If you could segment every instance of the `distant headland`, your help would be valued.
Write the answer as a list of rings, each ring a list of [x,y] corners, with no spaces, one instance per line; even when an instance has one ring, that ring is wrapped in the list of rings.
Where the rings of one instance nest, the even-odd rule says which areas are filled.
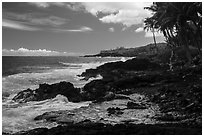
[[[169,48],[166,43],[157,43],[157,44],[156,48],[154,44],[149,44],[145,46],[143,46],[132,48],[119,47],[114,49],[106,50],[102,50],[100,53],[91,55],[86,55],[83,57],[135,57],[141,55],[151,55],[156,53],[154,52],[162,52],[169,49]]]

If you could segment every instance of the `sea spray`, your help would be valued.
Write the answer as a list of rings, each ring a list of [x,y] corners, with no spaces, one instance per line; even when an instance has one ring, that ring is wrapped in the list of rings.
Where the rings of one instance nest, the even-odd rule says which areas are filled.
[[[37,122],[33,120],[36,116],[44,113],[45,112],[61,110],[69,110],[77,108],[84,106],[86,106],[91,102],[87,102],[75,103],[67,102],[68,100],[59,94],[56,98],[37,102],[19,103],[13,101],[12,98],[19,92],[28,88],[35,89],[39,87],[39,84],[46,83],[50,84],[57,83],[61,81],[68,81],[74,84],[75,87],[83,87],[87,83],[95,79],[100,79],[103,77],[99,75],[95,78],[89,79],[88,81],[82,80],[77,75],[85,71],[86,69],[95,68],[107,62],[124,61],[124,58],[96,58],[92,59],[88,58],[82,58],[83,61],[80,62],[78,57],[75,61],[70,62],[68,57],[60,61],[61,57],[56,57],[51,59],[56,59],[57,63],[53,63],[54,61],[49,58],[45,65],[39,64],[41,58],[37,58],[33,57],[36,62],[36,66],[29,67],[28,64],[22,64],[25,69],[19,69],[23,72],[12,72],[12,75],[4,76],[2,79],[2,87],[3,91],[2,92],[3,96],[2,109],[2,120],[3,132],[11,132],[9,133],[25,130],[31,129],[39,127],[51,127],[56,126],[56,124],[47,122],[39,121]],[[28,58],[25,57],[23,58],[15,58],[17,59],[21,59],[21,63]],[[41,71],[36,71],[39,67]],[[50,60],[52,65],[48,64]],[[20,65],[16,65],[18,69]],[[8,74],[7,70],[4,74]],[[46,60],[45,56],[43,60]],[[12,70],[16,70],[13,67]],[[19,61],[14,61],[15,63]],[[9,66],[13,64],[7,65]]]
[[[56,123],[52,123],[41,121],[34,121],[34,118],[39,115],[44,114],[42,113],[58,110],[70,110],[82,107],[86,107],[92,102],[85,102],[75,103],[69,102],[67,98],[65,96],[61,95],[58,95],[54,98],[41,101],[33,101],[26,103],[23,104],[13,103],[10,102],[10,106],[9,107],[10,109],[3,107],[3,116],[4,116],[2,120],[3,127],[3,131],[5,132],[9,132],[9,133],[32,129],[40,127],[46,127],[50,128],[58,125]]]

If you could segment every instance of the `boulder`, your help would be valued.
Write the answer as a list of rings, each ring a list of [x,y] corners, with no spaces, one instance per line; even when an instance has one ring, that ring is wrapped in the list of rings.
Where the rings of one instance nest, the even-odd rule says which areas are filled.
[[[112,92],[107,92],[105,96],[103,97],[105,101],[109,101],[114,99],[115,98],[115,94]]]
[[[136,102],[129,101],[127,104],[127,109],[146,109],[147,108],[144,104],[140,103],[136,103]]]
[[[80,75],[78,75],[76,76],[83,77],[85,77],[81,80],[87,80],[92,77],[96,77],[98,74],[97,69],[88,69]]]
[[[116,107],[109,107],[107,110],[109,116],[112,115],[119,115],[123,114],[123,112],[120,108]]]
[[[73,84],[72,83],[63,81],[63,82],[52,84],[51,85],[44,83],[45,84],[40,84],[38,89],[32,90],[30,89],[24,90],[18,93],[13,99],[15,101],[21,102],[36,101],[40,101],[48,99],[54,98],[59,94],[64,96],[68,98],[69,101],[73,102],[77,102],[81,101],[82,97],[81,99],[80,89],[78,88],[74,88]]]
[[[28,102],[26,101],[31,100],[35,101],[36,99],[36,95],[33,89],[32,91],[30,88],[27,89],[20,92],[15,96],[14,97],[12,100],[20,102]]]
[[[83,92],[82,97],[83,95],[83,100],[87,101],[90,100],[96,100],[100,98],[103,98],[106,94],[106,82],[105,82],[102,80],[94,80],[90,82],[83,87]]]

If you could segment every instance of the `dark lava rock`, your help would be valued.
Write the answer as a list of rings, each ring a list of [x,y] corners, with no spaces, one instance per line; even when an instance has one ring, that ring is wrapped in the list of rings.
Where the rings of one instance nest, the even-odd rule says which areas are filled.
[[[88,69],[80,75],[78,75],[76,76],[85,77],[81,80],[87,80],[92,77],[96,77],[98,75],[98,71],[97,73],[96,69]]]
[[[104,101],[109,101],[115,99],[115,94],[112,92],[106,92],[106,95],[103,97]]]
[[[52,115],[51,112],[45,112],[45,113],[34,118],[34,120],[41,120],[46,119],[48,121],[55,121],[53,119],[57,118],[58,116],[58,115],[53,113]]]
[[[80,89],[78,88],[74,88],[73,84],[69,82],[64,82],[57,83],[49,85],[50,84],[40,84],[38,89],[32,90],[30,89],[24,90],[18,93],[13,99],[15,101],[21,102],[36,101],[40,101],[48,99],[54,98],[59,94],[63,95],[67,97],[69,101],[73,102],[77,102],[81,101],[82,97],[81,99]]]
[[[121,72],[126,71],[139,71],[152,70],[156,70],[161,69],[161,67],[158,63],[152,62],[149,59],[145,58],[135,58],[128,60],[124,62],[120,61],[116,62],[113,62],[107,63],[98,67],[95,69],[88,69],[79,76],[85,77],[86,80],[90,78],[91,77],[95,77],[99,74],[101,74],[106,80],[106,78],[109,79],[107,76],[115,76],[111,74],[113,71],[113,74],[118,74],[118,76],[122,74]]]
[[[115,115],[119,115],[123,114],[122,110],[120,108],[116,107],[117,108],[113,107],[110,107],[107,109],[108,113],[109,116],[114,114]]]
[[[48,130],[48,128],[37,128],[27,131],[23,131],[15,133],[15,135],[43,135],[47,134]]]
[[[153,87],[153,85],[159,86],[157,85],[161,84],[160,85],[164,84],[160,81],[165,81],[165,79],[169,79],[168,74],[165,78],[162,74],[153,72],[151,73],[145,73],[141,75],[136,73],[137,74],[125,74],[125,73],[121,75],[119,69],[118,71],[114,70],[115,71],[108,72],[107,74],[103,74],[106,76],[99,80],[94,80],[88,83],[83,87],[83,91],[82,96],[83,96],[83,100],[87,101],[94,100],[103,101],[107,100],[111,100],[115,98],[115,93],[116,95],[118,93],[123,94],[123,92],[119,92],[125,89],[129,89],[141,87]],[[156,83],[158,84],[153,84]],[[128,92],[124,93],[125,94]]]
[[[83,87],[83,91],[84,91],[82,95],[83,95],[84,100],[96,100],[105,96],[106,94],[106,88],[105,86],[106,84],[107,83],[102,80],[95,80],[93,81],[92,81],[87,84]]]
[[[129,101],[127,104],[127,109],[146,109],[147,108],[144,104],[132,102],[133,101]]]
[[[129,60],[128,60],[124,62],[120,61],[116,62],[107,63],[98,67],[97,68],[97,69],[106,70],[112,70],[116,69],[131,70],[137,71],[144,70],[142,71],[149,69],[153,70],[154,69],[159,69],[160,66],[156,63],[151,62],[149,59],[143,58],[134,58]]]
[[[50,112],[46,112],[41,115],[35,117],[34,120],[40,120],[53,121],[59,123],[72,123],[74,122],[73,117],[75,114],[73,113],[69,113],[65,111],[66,112],[62,111],[52,111]],[[63,115],[64,118],[62,119],[60,119],[60,115],[61,116]]]

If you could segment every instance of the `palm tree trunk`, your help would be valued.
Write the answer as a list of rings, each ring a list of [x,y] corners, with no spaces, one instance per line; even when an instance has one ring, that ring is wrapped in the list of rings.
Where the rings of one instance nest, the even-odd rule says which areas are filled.
[[[156,53],[158,53],[158,48],[156,42],[156,40],[154,30],[154,26],[152,30],[154,43],[155,45]]]

